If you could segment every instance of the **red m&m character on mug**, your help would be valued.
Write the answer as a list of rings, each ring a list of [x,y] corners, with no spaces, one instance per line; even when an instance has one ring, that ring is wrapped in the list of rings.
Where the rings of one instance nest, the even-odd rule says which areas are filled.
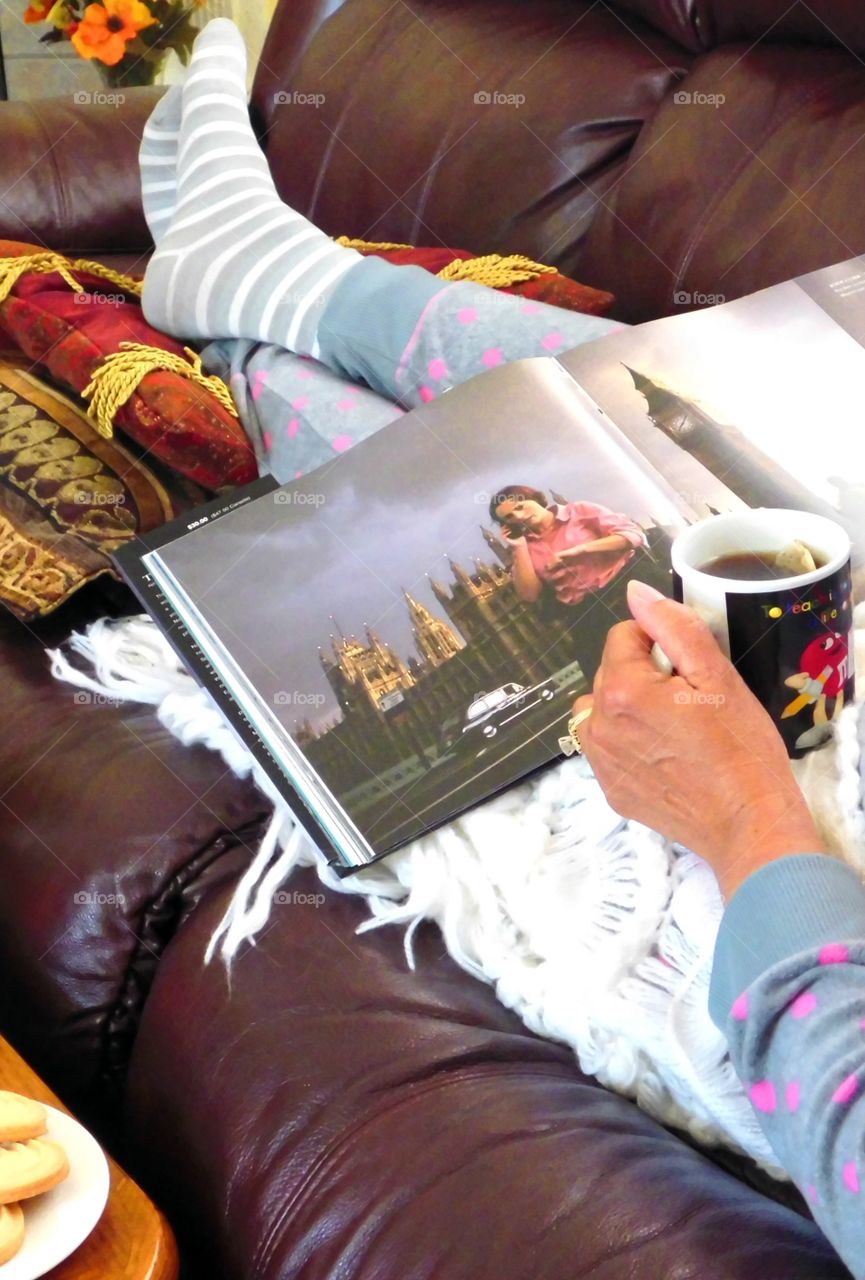
[[[828,630],[808,643],[799,660],[799,671],[785,680],[787,686],[798,691],[798,696],[792,700],[782,712],[782,719],[795,715],[806,706],[813,706],[814,725],[801,734],[795,743],[797,748],[813,747],[830,735],[830,724],[839,717],[843,708],[845,688],[850,672],[849,635]],[[827,700],[834,699],[831,718],[827,713]]]

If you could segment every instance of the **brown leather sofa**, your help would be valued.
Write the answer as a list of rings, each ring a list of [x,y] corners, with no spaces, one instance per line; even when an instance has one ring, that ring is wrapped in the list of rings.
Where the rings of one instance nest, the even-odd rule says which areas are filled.
[[[417,973],[407,972],[396,931],[354,936],[363,908],[342,896],[279,906],[264,938],[237,961],[230,989],[220,966],[203,967],[204,946],[263,827],[266,803],[205,750],[181,748],[147,709],[83,702],[50,678],[43,649],[106,609],[130,607],[94,589],[38,628],[0,620],[4,729],[0,744],[3,891],[0,895],[0,1027],[142,1178],[177,1226],[192,1273],[233,1278],[523,1280],[841,1280],[845,1272],[793,1193],[765,1188],[733,1159],[711,1159],[579,1073],[568,1049],[533,1037],[486,989],[454,967],[433,927],[421,932]],[[640,320],[700,304],[702,295],[734,296],[865,250],[861,189],[865,160],[865,8],[855,0],[282,0],[257,73],[254,111],[282,193],[333,234],[527,253],[616,293],[622,318]],[[64,101],[0,105],[0,235],[141,265],[149,245],[137,195],[136,146],[153,94],[131,93],[122,109]],[[294,93],[325,95],[319,107],[291,98]],[[309,874],[295,887],[314,892]]]

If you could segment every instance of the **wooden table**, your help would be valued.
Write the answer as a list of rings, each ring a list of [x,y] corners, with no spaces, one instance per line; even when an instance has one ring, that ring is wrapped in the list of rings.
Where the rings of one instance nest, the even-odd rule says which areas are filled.
[[[109,1156],[110,1176],[110,1192],[104,1213],[91,1234],[69,1258],[46,1274],[44,1280],[176,1280],[178,1273],[178,1256],[173,1234],[164,1217],[134,1181]],[[24,1094],[68,1113],[62,1103],[5,1040],[0,1037],[0,1088]]]

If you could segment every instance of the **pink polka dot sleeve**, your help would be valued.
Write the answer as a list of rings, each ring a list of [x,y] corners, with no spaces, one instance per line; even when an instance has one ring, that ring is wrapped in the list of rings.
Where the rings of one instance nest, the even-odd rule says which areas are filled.
[[[823,855],[798,855],[768,864],[743,884],[726,909],[716,946],[710,998],[712,1016],[727,1036],[731,1058],[760,1123],[780,1161],[806,1197],[816,1220],[855,1277],[865,1276],[865,888],[850,868]]]

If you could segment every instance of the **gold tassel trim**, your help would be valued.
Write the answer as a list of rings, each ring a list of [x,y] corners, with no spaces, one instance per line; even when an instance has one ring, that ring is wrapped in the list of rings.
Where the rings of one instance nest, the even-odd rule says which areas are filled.
[[[456,259],[437,273],[438,278],[449,281],[468,281],[494,288],[505,288],[535,279],[544,274],[556,274],[557,268],[538,263],[522,255],[505,256],[492,254],[466,260]],[[390,242],[372,242],[341,236],[334,241],[340,246],[370,253],[414,249],[412,245]]]
[[[109,438],[113,435],[115,416],[129,400],[145,376],[155,370],[166,370],[187,378],[214,395],[223,407],[236,419],[239,415],[228,387],[219,377],[204,374],[200,357],[189,348],[185,348],[189,363],[181,357],[161,349],[124,341],[117,352],[108,356],[95,370],[91,381],[81,394],[84,399],[89,401],[88,414],[102,436]]]
[[[504,256],[493,254],[465,260],[455,260],[436,274],[439,278],[450,281],[469,281],[493,288],[504,288],[535,279],[544,274],[556,274],[556,268],[537,263],[522,255]]]
[[[62,255],[47,251],[42,253],[0,259],[0,303],[5,301],[22,275],[32,272],[43,274],[58,272],[75,293],[86,292],[71,274],[71,263]]]
[[[73,272],[84,273],[96,276],[114,284],[125,292],[140,297],[143,283],[99,263],[82,259],[71,261],[60,253],[45,252],[0,259],[0,305],[6,300],[21,277],[30,272],[41,274],[58,273],[75,293],[84,293],[87,289],[74,277]]]
[[[143,291],[143,280],[139,280],[119,272],[101,263],[83,259],[76,259],[71,264],[71,270],[96,276],[116,285],[124,292],[140,298]]]
[[[368,242],[361,239],[353,239],[346,236],[340,236],[334,242],[340,246],[357,250],[363,252],[368,252],[398,250],[411,250],[416,246],[392,242]]]

